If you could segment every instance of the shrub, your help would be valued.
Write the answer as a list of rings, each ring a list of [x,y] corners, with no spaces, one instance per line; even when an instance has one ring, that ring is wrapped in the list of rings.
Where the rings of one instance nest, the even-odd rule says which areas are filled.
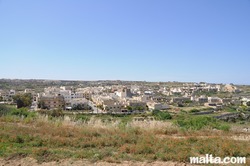
[[[52,110],[52,113],[51,111],[50,116],[55,117],[63,117],[64,115],[63,111],[61,110],[55,109],[57,110]]]
[[[24,139],[19,135],[17,135],[15,141],[17,143],[24,143]]]
[[[192,116],[194,117],[186,116],[180,116],[182,117],[178,117],[178,118],[175,122],[178,126],[184,129],[198,130],[202,129],[206,127],[209,127],[216,128],[216,129],[228,131],[230,127],[227,125],[223,124],[216,119],[212,117],[204,116]]]
[[[12,109],[10,108],[5,105],[0,105],[0,116],[3,116],[8,114],[8,112]]]
[[[28,108],[21,108],[19,109],[13,109],[8,113],[11,115],[20,116],[21,117],[22,116],[26,118],[29,117],[35,117],[36,114],[34,112],[30,112],[26,109]]]
[[[152,114],[155,118],[159,120],[163,120],[172,119],[172,117],[168,112],[164,112],[159,110],[153,110]]]
[[[217,128],[217,129],[225,131],[229,131],[230,130],[230,126],[227,124],[221,124],[215,128]]]
[[[191,113],[201,112],[197,109],[194,109],[190,110],[190,114]]]

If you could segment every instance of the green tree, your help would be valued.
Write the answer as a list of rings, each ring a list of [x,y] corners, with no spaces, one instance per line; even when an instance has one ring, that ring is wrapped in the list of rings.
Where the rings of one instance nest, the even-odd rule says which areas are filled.
[[[130,106],[125,107],[130,111],[132,111],[132,107]]]
[[[133,109],[137,110],[141,111],[139,110],[143,110],[145,109],[141,106],[138,106]]]
[[[86,106],[83,104],[77,104],[73,106],[72,109],[75,110],[82,110],[91,109],[91,107],[87,106]]]
[[[17,108],[28,107],[30,107],[32,103],[32,95],[30,93],[27,93],[23,94],[18,94],[14,96],[13,97],[14,100],[17,105]]]

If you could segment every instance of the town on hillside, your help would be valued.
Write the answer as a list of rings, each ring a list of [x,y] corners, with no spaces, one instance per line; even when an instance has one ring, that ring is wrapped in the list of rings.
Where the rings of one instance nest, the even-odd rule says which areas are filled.
[[[160,82],[112,81],[92,81],[87,82],[67,81],[30,80],[1,80],[0,93],[0,103],[14,104],[18,107],[22,107],[22,105],[28,106],[31,111],[48,110],[53,110],[58,109],[70,112],[97,114],[139,114],[156,110],[166,111],[175,114],[181,111],[190,111],[194,114],[213,114],[217,112],[217,117],[222,118],[233,119],[237,118],[239,112],[244,111],[250,112],[250,99],[249,86],[244,86],[229,84],[212,84],[203,82],[197,83],[164,82]],[[23,96],[30,97],[30,102],[20,102]],[[9,81],[8,87],[5,83]]]

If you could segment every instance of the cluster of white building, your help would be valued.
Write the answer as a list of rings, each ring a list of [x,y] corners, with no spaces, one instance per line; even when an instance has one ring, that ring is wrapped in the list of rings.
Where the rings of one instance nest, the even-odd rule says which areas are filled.
[[[130,87],[126,87],[121,85],[101,86],[81,88],[69,87],[62,86],[60,87],[50,87],[44,88],[44,92],[36,94],[33,89],[25,89],[24,93],[33,93],[34,99],[32,106],[34,108],[41,107],[39,108],[54,109],[59,108],[72,110],[71,109],[79,105],[83,108],[89,109],[94,107],[98,107],[100,109],[104,112],[111,112],[111,113],[127,111],[142,111],[158,109],[161,110],[165,109],[169,109],[171,104],[178,103],[183,103],[194,102],[201,105],[214,106],[220,106],[224,104],[229,104],[233,102],[233,99],[226,98],[212,97],[208,97],[204,95],[197,96],[195,92],[221,92],[219,91],[228,92],[239,92],[240,90],[236,87],[232,85],[223,85],[219,84],[217,85],[202,83],[198,84],[184,84],[184,86],[178,87],[161,87],[157,89],[144,86],[132,85]],[[8,100],[16,94],[15,90],[11,90],[7,92],[0,90],[0,95],[4,100]],[[243,98],[245,104],[249,101],[247,98]]]

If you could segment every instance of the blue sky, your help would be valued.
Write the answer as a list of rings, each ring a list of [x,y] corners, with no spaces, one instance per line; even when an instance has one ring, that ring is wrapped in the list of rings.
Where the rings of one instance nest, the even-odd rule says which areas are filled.
[[[220,83],[250,84],[250,0],[118,0],[16,0],[0,0],[0,78],[41,79],[88,80],[125,80],[160,81],[185,81],[198,82],[202,81]]]

